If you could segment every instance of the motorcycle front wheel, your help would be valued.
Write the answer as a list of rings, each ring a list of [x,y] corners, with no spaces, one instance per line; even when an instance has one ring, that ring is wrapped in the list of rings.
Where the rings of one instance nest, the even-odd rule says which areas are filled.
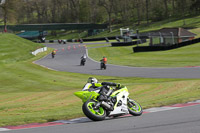
[[[102,107],[95,108],[95,106],[97,103],[97,102],[93,100],[89,100],[87,101],[83,104],[82,109],[85,115],[90,119],[94,121],[100,121],[105,119],[106,117],[106,110]]]
[[[143,111],[141,105],[132,99],[128,98],[127,100],[127,104],[128,108],[130,114],[134,116],[138,116],[142,115]]]

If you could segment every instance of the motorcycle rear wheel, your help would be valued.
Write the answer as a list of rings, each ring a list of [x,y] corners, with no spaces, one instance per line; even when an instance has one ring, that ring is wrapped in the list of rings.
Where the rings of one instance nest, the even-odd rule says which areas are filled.
[[[104,69],[106,69],[106,64],[104,64]]]
[[[128,98],[127,103],[128,109],[130,114],[134,116],[138,116],[142,115],[143,111],[143,110],[140,104],[135,101],[135,100]]]
[[[81,61],[80,65],[83,66],[85,65],[85,62]]]
[[[100,121],[105,119],[106,117],[106,110],[102,107],[97,108],[99,109],[94,109],[95,106],[97,102],[93,100],[89,100],[87,101],[82,105],[82,109],[85,115],[90,119],[94,121]]]

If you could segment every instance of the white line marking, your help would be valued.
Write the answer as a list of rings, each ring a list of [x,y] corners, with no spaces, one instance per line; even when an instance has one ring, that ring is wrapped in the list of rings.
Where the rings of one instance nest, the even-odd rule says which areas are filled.
[[[197,101],[187,102],[190,103],[200,103],[200,100],[195,100]]]
[[[86,47],[86,54],[89,59],[95,62],[100,63],[98,62],[93,59],[89,57],[88,53],[88,49]]]
[[[156,112],[169,110],[181,108],[182,107],[160,107],[156,108],[152,108],[144,110],[146,112]]]
[[[11,129],[4,128],[0,128],[0,131],[7,131]]]

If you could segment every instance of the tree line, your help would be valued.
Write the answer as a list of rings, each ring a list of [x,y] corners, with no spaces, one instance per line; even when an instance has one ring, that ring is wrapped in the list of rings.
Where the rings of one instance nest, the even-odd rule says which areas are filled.
[[[188,16],[200,14],[200,0],[6,0],[5,4],[0,5],[0,15],[2,22],[6,23],[8,22],[14,24],[24,24],[47,23],[108,23],[110,27],[115,24],[119,24],[128,25],[133,23],[139,25],[143,23],[149,24],[147,23],[163,20],[170,18],[183,18]]]

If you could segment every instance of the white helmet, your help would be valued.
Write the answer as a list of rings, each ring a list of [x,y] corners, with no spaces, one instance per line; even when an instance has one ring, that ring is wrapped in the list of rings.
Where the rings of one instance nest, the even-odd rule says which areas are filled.
[[[96,78],[90,77],[88,79],[88,83],[98,83],[98,80]]]

